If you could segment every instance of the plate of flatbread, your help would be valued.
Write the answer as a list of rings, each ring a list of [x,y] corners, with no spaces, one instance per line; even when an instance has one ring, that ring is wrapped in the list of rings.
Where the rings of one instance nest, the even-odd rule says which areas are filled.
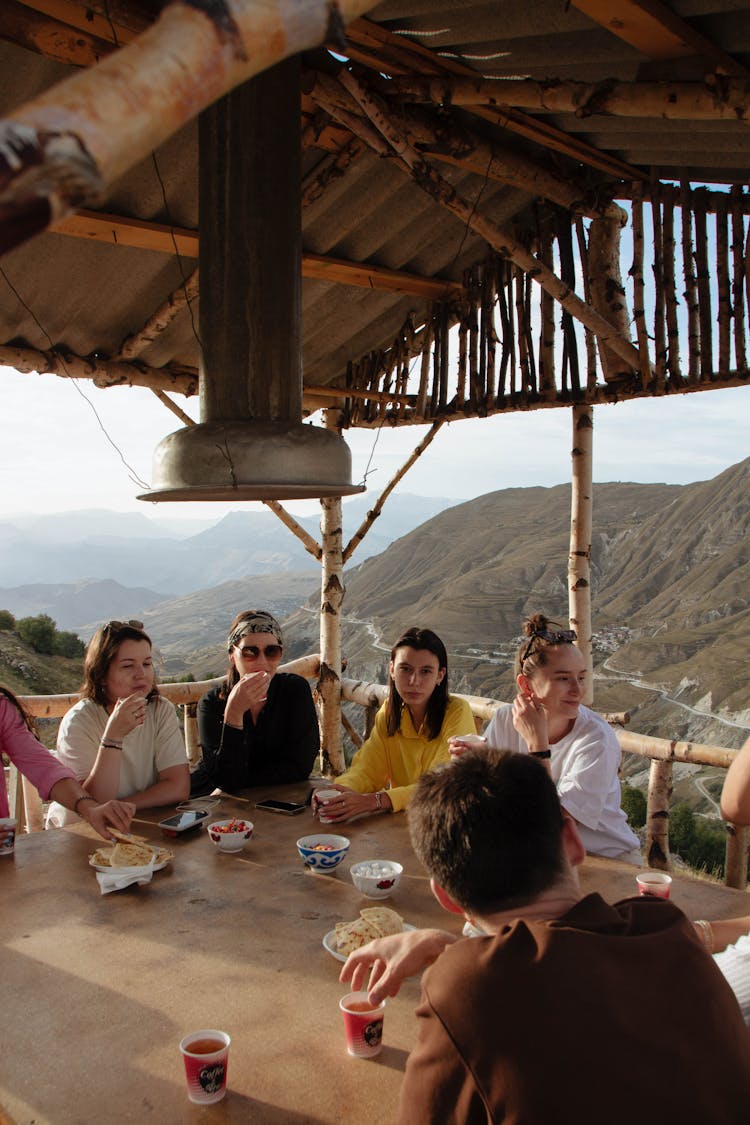
[[[116,830],[110,830],[116,839],[114,844],[98,848],[89,858],[89,864],[98,871],[105,872],[114,869],[148,867],[153,871],[161,871],[174,857],[174,853],[167,849],[150,845],[146,839],[142,837],[123,834]]]
[[[322,940],[323,946],[333,957],[341,962],[345,962],[350,953],[376,938],[415,929],[414,925],[406,924],[397,912],[387,907],[377,906],[362,909],[358,918],[352,921],[337,923],[335,928],[326,933]]]

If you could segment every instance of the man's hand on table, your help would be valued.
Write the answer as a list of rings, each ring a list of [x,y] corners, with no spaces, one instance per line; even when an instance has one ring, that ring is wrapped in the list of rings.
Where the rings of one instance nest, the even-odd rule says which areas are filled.
[[[367,986],[368,997],[371,1003],[378,1004],[385,998],[396,996],[404,980],[419,973],[432,964],[448,945],[458,940],[458,936],[438,929],[425,929],[405,932],[374,940],[350,954],[340,974],[341,983],[351,982],[353,991],[362,990],[369,970],[369,980]]]

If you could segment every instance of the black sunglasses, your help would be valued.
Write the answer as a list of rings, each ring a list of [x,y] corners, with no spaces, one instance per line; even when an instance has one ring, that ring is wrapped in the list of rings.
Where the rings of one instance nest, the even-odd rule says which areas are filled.
[[[135,619],[131,619],[126,621],[112,620],[106,623],[102,628],[102,632],[117,632],[123,629],[130,628],[143,630],[144,626],[143,622]]]
[[[243,659],[257,659],[261,654],[271,661],[280,659],[283,653],[283,647],[277,643],[261,648],[255,645],[247,645],[241,646],[237,645],[233,646],[238,649],[240,654]]]
[[[540,640],[546,641],[549,645],[566,644],[572,644],[577,638],[577,633],[573,630],[568,629],[564,630],[553,631],[544,629],[535,631],[530,638],[524,652],[519,659],[519,666],[522,670],[525,661],[532,655],[531,648],[535,641]]]

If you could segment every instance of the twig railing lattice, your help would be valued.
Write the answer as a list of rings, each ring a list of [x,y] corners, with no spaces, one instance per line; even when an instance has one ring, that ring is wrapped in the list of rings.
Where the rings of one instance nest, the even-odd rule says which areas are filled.
[[[666,868],[669,863],[669,806],[672,766],[675,760],[727,769],[737,752],[729,748],[663,739],[624,730],[611,716],[614,729],[623,751],[651,760],[648,797],[646,857],[651,866]],[[175,704],[184,706],[185,738],[189,749],[198,746],[193,707],[205,692],[221,683],[220,678],[199,682],[160,684],[160,693]],[[726,823],[725,884],[743,889],[747,883],[748,851],[750,830]],[[361,706],[370,721],[386,696],[387,686],[341,677],[342,700]],[[79,698],[77,693],[56,696],[24,696],[20,698],[27,711],[35,718],[60,718]],[[463,695],[470,706],[479,731],[503,702],[495,699]],[[39,811],[24,805],[21,787],[17,782],[17,772],[11,768],[11,795],[17,794],[15,813],[32,826],[39,823]],[[312,680],[319,676],[320,657],[313,653],[283,667]],[[36,792],[28,787],[27,794]]]
[[[639,369],[606,379],[594,336],[508,259],[494,253],[465,273],[463,294],[430,304],[422,323],[411,313],[392,346],[349,363],[343,387],[358,394],[347,401],[350,426],[417,423],[582,402],[591,404],[745,383],[748,379],[747,335],[750,312],[750,194],[737,185],[726,193],[685,185],[635,185],[631,194],[632,259],[620,294],[610,279],[608,301],[623,301],[632,312],[631,321],[639,357]],[[572,288],[576,284],[590,303],[588,256],[591,220],[571,217],[560,208],[538,207],[535,228],[524,235],[531,250]]]

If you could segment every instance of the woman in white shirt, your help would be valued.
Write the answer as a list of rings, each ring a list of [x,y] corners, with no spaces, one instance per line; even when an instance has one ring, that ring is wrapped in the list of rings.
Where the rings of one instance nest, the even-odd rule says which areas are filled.
[[[585,659],[574,644],[576,632],[561,628],[539,613],[524,622],[525,639],[516,653],[515,668],[518,693],[513,703],[498,709],[485,732],[486,742],[493,747],[532,754],[546,765],[556,785],[562,806],[575,820],[587,852],[641,864],[638,836],[633,832],[622,809],[619,775],[621,752],[617,738],[608,723],[581,703],[585,689]],[[455,755],[470,746],[459,739],[452,742],[451,751]]]
[[[60,761],[71,768],[87,792],[100,802],[123,798],[141,809],[177,804],[189,796],[189,766],[174,706],[159,696],[155,683],[151,641],[139,622],[110,621],[96,632],[87,649],[84,668],[83,698],[66,713],[59,728],[56,754]],[[47,826],[61,826],[74,820],[68,810],[53,802],[47,815]]]

